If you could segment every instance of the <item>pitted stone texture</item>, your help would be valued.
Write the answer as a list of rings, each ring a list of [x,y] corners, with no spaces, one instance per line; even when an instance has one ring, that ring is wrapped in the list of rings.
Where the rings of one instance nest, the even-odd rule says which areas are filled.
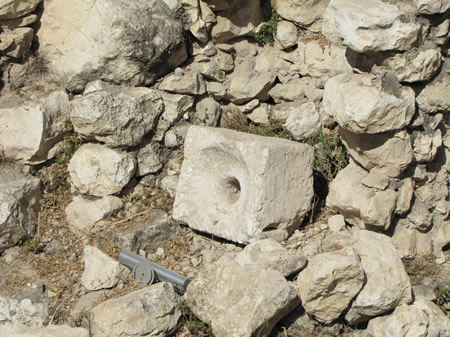
[[[450,2],[447,0],[413,0],[413,2],[417,8],[417,9],[420,14],[424,14],[429,15],[443,13],[447,11],[450,7]]]
[[[56,91],[41,99],[35,102],[27,102],[23,104],[19,104],[13,101],[9,104],[6,96],[0,106],[0,148],[6,157],[25,160],[32,164],[41,162],[49,158],[48,152],[57,142],[61,140],[66,133],[65,123],[69,121],[69,96],[63,91]]]
[[[45,54],[51,69],[61,75],[66,88],[72,91],[80,92],[89,81],[100,79],[115,83],[125,83],[133,86],[150,84],[158,78],[172,70],[186,59],[187,55],[182,24],[175,18],[176,14],[163,2],[158,0],[131,2],[123,0],[87,0],[80,2],[61,0],[53,0],[46,3],[41,20],[41,26],[38,33],[40,53]]]
[[[388,236],[365,230],[355,231],[354,238],[356,242],[353,246],[360,257],[361,261],[367,280],[362,289],[353,302],[351,307],[344,318],[351,324],[354,324],[368,320],[372,317],[377,316],[395,308],[396,306],[412,302],[412,293],[410,281],[402,262],[391,240]]]
[[[0,20],[11,19],[23,16],[32,12],[33,12],[38,5],[42,0],[0,0]]]
[[[210,265],[198,274],[196,278],[191,281],[184,296],[186,302],[195,315],[205,322],[210,322],[214,335],[218,337],[238,336],[242,337],[261,336],[268,336],[277,322],[284,317],[298,305],[300,301],[295,290],[286,280],[280,272],[270,269],[263,269],[258,265],[249,265],[241,266],[231,260],[223,259]]]
[[[273,9],[281,16],[287,20],[295,22],[301,26],[306,27],[310,30],[316,32],[320,31],[322,24],[322,16],[328,4],[328,0],[308,0],[304,1],[288,0],[272,0]]]
[[[365,279],[365,275],[358,256],[353,249],[348,247],[346,249],[328,253],[318,254],[308,261],[308,266],[299,275],[297,281],[297,287],[303,306],[307,312],[323,323],[330,323],[339,317],[342,313],[349,305],[352,300],[359,292],[363,286]]]
[[[81,97],[75,98],[71,104],[71,119],[76,132],[89,139],[94,139],[104,143],[112,147],[132,147],[140,144],[144,136],[154,128],[160,116],[164,109],[164,104],[160,95],[155,91],[151,89],[141,87],[137,88],[118,86],[108,86],[104,90],[100,90],[88,93]]]
[[[3,325],[0,325],[0,335],[3,337],[89,337],[89,333],[87,329],[83,328],[73,328],[67,325],[51,325],[43,327],[31,327],[21,324],[7,324]]]
[[[114,287],[118,283],[120,274],[120,266],[119,262],[96,248],[91,246],[85,246],[84,251],[84,271],[81,280],[82,284],[87,290],[91,291]]]
[[[323,26],[322,31],[327,38],[334,43],[341,43],[360,53],[393,50],[407,50],[416,42],[420,29],[420,25],[412,21],[408,18],[407,14],[394,5],[392,5],[381,0],[361,0],[357,1],[337,0],[331,0],[327,8],[323,17]]]
[[[30,238],[35,232],[39,208],[39,201],[41,197],[40,188],[40,180],[37,178],[24,176],[18,167],[2,165],[0,172],[0,184],[1,188],[0,193],[0,254],[6,249],[16,244],[18,240],[25,240]]]
[[[312,170],[313,150],[309,145],[292,142],[280,139],[257,136],[225,129],[192,126],[188,131],[185,143],[185,155],[174,205],[173,218],[186,223],[192,228],[210,233],[237,242],[246,243],[260,236],[284,238],[299,226],[306,213],[310,209],[313,192]]]
[[[131,337],[150,336],[163,337],[172,335],[178,328],[180,319],[182,315],[180,309],[181,299],[170,284],[166,282],[161,282],[135,291],[131,292],[119,297],[108,300],[98,305],[93,309],[89,313],[91,332],[93,336],[100,337],[120,337],[124,336]]]
[[[68,166],[71,179],[73,184],[81,193],[99,197],[117,193],[121,191],[128,183],[134,174],[136,166],[136,160],[133,155],[118,150],[114,150],[98,144],[85,144],[76,151],[71,160]]]
[[[411,88],[401,86],[393,74],[387,73],[377,78],[373,75],[365,74],[345,74],[339,75],[331,79],[326,82],[323,99],[323,105],[325,113],[333,118],[338,122],[340,126],[355,133],[368,133],[372,134],[377,133],[400,129],[408,125],[415,112],[415,96],[414,92]]]

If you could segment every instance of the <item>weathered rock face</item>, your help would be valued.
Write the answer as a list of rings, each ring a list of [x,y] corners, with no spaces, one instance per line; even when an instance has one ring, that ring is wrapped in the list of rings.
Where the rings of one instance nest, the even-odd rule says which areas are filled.
[[[263,269],[258,265],[250,265],[240,266],[236,262],[228,260],[221,260],[204,269],[189,285],[184,298],[191,310],[204,322],[210,322],[214,333],[216,337],[235,336],[247,337],[261,335],[269,335],[276,323],[299,304],[299,299],[294,288],[292,288],[280,272],[270,269]]]
[[[178,327],[181,316],[180,303],[181,305],[181,299],[170,284],[165,282],[161,282],[139,290],[128,293],[120,297],[111,299],[100,304],[90,311],[89,316],[91,331],[93,335],[101,337],[118,337],[126,335],[131,337],[146,336],[167,336],[175,332]]]
[[[77,150],[73,156],[68,166],[71,179],[74,186],[82,193],[94,196],[101,197],[120,192],[125,185],[130,181],[135,172],[136,164],[136,159],[130,154],[118,150],[114,150],[98,144],[85,144]]]
[[[296,22],[301,26],[306,27],[310,30],[316,32],[320,31],[322,24],[322,16],[328,4],[328,0],[309,0],[305,1],[285,0],[272,0],[272,5],[274,9],[279,15],[288,20]]]
[[[413,90],[408,87],[403,87],[396,81],[395,76],[388,73],[383,76],[378,78],[368,74],[361,75],[357,74],[345,74],[339,75],[331,79],[326,83],[324,92],[323,101],[324,111],[338,122],[341,127],[355,133],[368,133],[372,134],[377,133],[400,129],[408,125],[415,111],[415,95]]]
[[[275,38],[279,45],[282,49],[287,49],[292,47],[296,45],[297,43],[298,35],[298,31],[296,26],[292,23],[288,21],[281,21],[280,23],[279,21],[277,28],[277,32]]]
[[[357,241],[353,246],[360,257],[361,261],[367,280],[362,289],[353,302],[351,307],[344,318],[351,324],[355,324],[367,320],[390,310],[401,304],[412,302],[412,295],[410,282],[402,262],[390,238],[384,235],[364,230],[356,231],[354,236]]]
[[[61,140],[66,132],[65,124],[69,119],[69,99],[67,94],[62,91],[57,91],[35,102],[20,104],[11,96],[11,100],[5,98],[0,106],[0,124],[2,127],[0,130],[0,147],[6,157],[25,160],[31,163],[38,163],[48,159],[48,151],[60,140]]]
[[[216,102],[213,98],[206,97],[197,102],[192,118],[190,119],[194,124],[199,125],[213,126],[217,126],[221,113],[220,104]]]
[[[25,240],[29,238],[34,234],[39,210],[39,201],[41,197],[40,188],[40,179],[24,176],[16,167],[3,165],[1,169],[0,178],[0,184],[2,187],[0,193],[0,252],[14,245],[20,240]]]
[[[88,337],[89,333],[87,329],[81,328],[73,328],[67,325],[51,325],[43,327],[31,327],[21,324],[2,324],[0,327],[0,332],[1,336],[6,337],[39,337],[43,336],[48,337]]]
[[[20,17],[30,13],[34,11],[37,6],[42,0],[0,0],[0,20],[11,19]]]
[[[184,73],[181,69],[181,73],[176,72],[164,78],[164,80],[160,83],[158,87],[159,89],[178,94],[203,95],[206,91],[206,86],[205,81],[201,73],[195,71],[191,71]]]
[[[408,18],[407,14],[394,5],[378,0],[362,0],[357,2],[342,0],[331,0],[327,8],[323,17],[323,26],[322,31],[328,39],[334,43],[341,43],[360,53],[369,52],[393,50],[408,50],[417,40],[420,28],[420,25],[412,21]]]
[[[174,18],[174,14],[163,1],[130,2],[122,0],[92,0],[76,3],[63,0],[54,0],[47,3],[41,20],[41,27],[38,33],[41,53],[46,56],[52,69],[61,75],[65,85],[69,90],[78,92],[82,91],[87,82],[98,79],[116,83],[125,83],[133,85],[145,85],[151,83],[184,61],[187,57],[182,24]]]
[[[120,272],[120,266],[119,262],[96,248],[91,246],[85,246],[84,251],[84,266],[85,266],[81,281],[83,285],[87,290],[91,291],[108,288],[111,288],[116,285],[119,280]]]
[[[348,307],[351,301],[359,292],[363,286],[365,279],[365,275],[358,257],[351,247],[346,249],[329,253],[318,254],[308,261],[308,266],[299,275],[297,281],[297,288],[302,301],[302,305],[309,314],[313,315],[318,320],[325,323],[330,323],[339,317],[344,310]]]
[[[256,237],[267,235],[283,238],[297,227],[310,207],[313,193],[312,186],[312,173],[313,151],[310,146],[274,138],[267,138],[224,129],[192,126],[188,131],[185,143],[185,155],[174,205],[173,217],[177,220],[187,223],[190,227],[238,242],[245,243]],[[280,169],[284,174],[278,174]]]
[[[139,150],[137,156],[137,167],[136,176],[142,176],[146,175],[150,173],[155,173],[159,171],[163,167],[164,159],[164,150],[162,146],[157,142],[150,142]]]
[[[417,8],[418,12],[421,14],[429,14],[427,15],[434,14],[443,13],[447,11],[450,7],[450,3],[448,1],[444,0],[413,0],[413,2]]]
[[[447,75],[442,78],[425,87],[416,98],[417,104],[420,110],[426,113],[432,114],[439,112],[450,112],[450,103],[446,94],[450,89],[450,80]]]
[[[291,111],[291,113],[287,116],[286,121],[284,126],[291,134],[296,140],[300,140],[304,138],[312,135],[320,130],[321,124],[320,117],[317,111],[315,103],[309,102],[299,106],[298,108]]]
[[[12,30],[6,29],[8,28],[3,29],[0,35],[1,39],[0,44],[0,51],[8,56],[19,60],[23,60],[28,53],[33,39],[34,34],[34,30],[29,27],[19,27]]]
[[[140,87],[138,88],[104,85],[104,90],[100,90],[88,93],[80,97],[75,98],[71,103],[71,119],[76,132],[89,139],[93,139],[102,142],[112,147],[130,147],[138,145],[142,141],[143,137],[155,127],[157,121],[164,109],[163,101],[160,95],[154,90]]]

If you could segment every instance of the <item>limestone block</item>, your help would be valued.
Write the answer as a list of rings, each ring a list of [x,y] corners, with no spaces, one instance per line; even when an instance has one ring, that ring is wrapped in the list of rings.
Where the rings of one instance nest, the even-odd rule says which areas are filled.
[[[263,103],[258,107],[256,108],[249,114],[247,116],[252,122],[260,124],[269,124],[270,110],[270,105]]]
[[[250,265],[240,266],[236,262],[219,260],[218,262],[209,265],[192,280],[184,296],[186,302],[195,315],[205,322],[210,322],[214,335],[218,337],[237,336],[247,337],[269,335],[275,324],[297,306],[300,302],[295,290],[286,280],[280,272],[270,269],[263,269],[258,265]]]
[[[36,101],[23,103],[13,102],[9,105],[6,98],[0,108],[0,147],[6,157],[25,160],[31,163],[38,163],[48,159],[48,152],[57,142],[61,140],[66,133],[65,123],[69,120],[69,99],[67,94],[62,91],[56,91]]]
[[[226,97],[226,88],[223,83],[215,82],[208,82],[206,83],[207,87],[207,90],[208,94],[212,95],[213,98],[218,100],[222,99]]]
[[[324,111],[338,122],[340,126],[355,133],[367,133],[371,134],[400,129],[408,125],[412,118],[415,112],[415,93],[411,88],[401,86],[392,74],[388,73],[378,78],[369,74],[344,74],[338,75],[327,81],[324,90],[323,103]]]
[[[401,215],[406,213],[410,210],[411,206],[411,202],[414,194],[414,183],[412,179],[410,178],[406,178],[402,180],[402,185],[399,189],[396,206],[396,213]]]
[[[304,1],[288,0],[272,0],[272,5],[274,9],[279,15],[288,20],[296,22],[301,26],[306,27],[310,30],[316,32],[320,31],[322,23],[322,16],[328,4],[328,0],[308,0]]]
[[[165,158],[165,153],[163,148],[160,143],[152,141],[143,147],[138,151],[137,158],[137,165],[136,176],[142,176],[146,175],[150,173],[155,173],[159,171],[163,166]]]
[[[166,176],[162,179],[160,183],[160,187],[161,189],[169,194],[171,198],[174,198],[176,195],[178,185],[179,181],[179,177],[176,175],[169,175],[171,176]]]
[[[282,21],[278,23],[277,28],[277,32],[275,36],[275,39],[279,45],[282,49],[287,49],[297,45],[298,35],[298,30],[296,26],[292,23],[288,21]]]
[[[442,139],[441,130],[437,128],[433,133],[429,134],[422,133],[418,133],[415,138],[413,144],[414,157],[415,161],[420,163],[432,161],[435,157],[437,153],[438,149],[442,144]]]
[[[229,130],[195,126],[189,128],[185,143],[185,155],[174,205],[173,217],[177,220],[187,223],[190,227],[241,243],[247,243],[252,239],[262,235],[277,235],[286,236],[299,226],[306,213],[310,208],[313,194],[312,177],[313,150],[309,145],[292,142],[276,138],[268,138]]]
[[[171,74],[164,78],[164,80],[159,84],[158,89],[178,94],[201,95],[206,92],[206,86],[205,81],[202,75],[198,72],[185,72],[187,73],[176,74],[178,73]]]
[[[419,94],[416,98],[417,104],[420,110],[426,112],[424,113],[433,114],[439,112],[450,112],[450,101],[448,97],[448,93],[450,89],[450,80],[448,76],[444,76],[443,78],[433,82],[426,86]]]
[[[306,103],[307,100],[305,91],[307,86],[312,84],[307,79],[303,78],[298,78],[289,81],[285,83],[278,83],[270,89],[269,94],[272,99],[277,103],[287,102]]]
[[[37,6],[42,0],[0,0],[0,20],[17,18],[25,15],[34,11]]]
[[[312,102],[308,102],[301,105],[296,109],[292,110],[290,114],[287,117],[285,122],[284,127],[290,132],[294,139],[299,140],[312,135],[319,131],[321,127],[321,122],[320,117],[317,111],[316,105]]]
[[[165,282],[162,282],[131,292],[119,297],[108,300],[98,305],[90,311],[90,325],[92,335],[99,337],[146,336],[157,336],[161,337],[171,335],[177,330],[181,316],[181,309],[180,311],[181,300],[171,285]]]
[[[407,50],[416,42],[420,29],[420,25],[408,19],[406,13],[401,10],[395,5],[383,2],[382,0],[363,0],[357,1],[335,0],[331,0],[323,16],[323,26],[322,31],[327,38],[334,43],[341,43],[360,53],[393,50]]]
[[[87,290],[92,291],[113,287],[118,283],[120,274],[120,263],[95,247],[89,246],[85,246],[84,251],[84,271],[81,280],[82,284]]]
[[[405,226],[403,221],[400,221],[396,224],[394,232],[391,238],[394,245],[398,253],[401,258],[414,258],[416,254],[416,231],[412,228]]]
[[[40,180],[36,178],[24,176],[19,169],[12,166],[2,165],[0,172],[0,184],[1,188],[0,193],[0,254],[6,249],[14,245],[20,240],[30,239],[35,232],[39,208],[39,201],[41,197],[40,188]]]
[[[87,0],[80,2],[61,0],[53,0],[46,3],[41,20],[41,26],[37,34],[39,39],[39,51],[46,56],[52,70],[61,75],[66,88],[72,91],[81,92],[86,84],[92,80],[99,79],[118,84],[126,83],[133,86],[148,85],[167,73],[186,60],[187,56],[183,25],[176,17],[176,10],[172,10],[163,2],[158,0],[131,2],[127,1]]]
[[[213,98],[205,97],[196,103],[196,105],[191,119],[190,119],[192,123],[196,125],[217,126],[221,113],[220,104],[216,102]]]
[[[330,253],[318,254],[308,261],[308,266],[299,275],[297,281],[297,287],[303,306],[308,314],[312,315],[321,322],[326,323],[330,323],[339,317],[343,311],[347,308],[352,300],[359,292],[363,286],[365,280],[365,276],[359,258],[351,248]]]
[[[78,327],[79,328],[73,328],[67,325],[51,325],[43,327],[30,327],[26,325],[20,324],[2,324],[0,327],[0,335],[3,337],[89,337],[89,333],[87,329]]]
[[[110,149],[102,145],[90,143],[82,146],[75,152],[68,166],[69,171],[72,183],[81,193],[99,197],[117,193],[121,191],[128,183],[135,173],[136,163],[136,159],[131,154],[117,150]]]
[[[351,157],[367,170],[373,170],[391,177],[399,177],[413,160],[413,152],[410,135],[405,131],[390,132],[375,134],[361,134],[348,131],[343,128],[339,128],[339,134]]]
[[[25,58],[29,52],[30,48],[34,35],[34,29],[27,27],[19,27],[12,30],[4,29],[0,34],[0,51],[4,54],[11,57],[16,59],[21,60]]]
[[[151,89],[140,87],[136,88],[120,86],[105,85],[104,90],[97,90],[76,98],[72,101],[70,109],[72,122],[76,131],[88,139],[94,139],[104,143],[112,147],[132,147],[140,144],[144,136],[148,133],[155,127],[158,120],[164,109],[164,104],[162,98],[158,93]]]
[[[395,308],[396,306],[413,301],[410,281],[402,262],[390,238],[385,235],[365,230],[355,232],[354,236],[356,241],[353,246],[360,257],[362,266],[366,275],[367,280],[362,289],[353,302],[350,309],[346,314],[345,318],[350,324],[354,324],[368,320],[372,317],[377,316]]]
[[[419,14],[425,14],[429,15],[442,13],[446,12],[450,7],[450,2],[447,0],[413,0],[413,2],[417,8]]]

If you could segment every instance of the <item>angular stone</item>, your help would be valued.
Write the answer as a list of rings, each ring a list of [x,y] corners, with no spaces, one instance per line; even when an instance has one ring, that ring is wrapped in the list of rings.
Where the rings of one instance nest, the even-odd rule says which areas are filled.
[[[75,152],[68,166],[69,171],[72,183],[81,193],[99,197],[117,193],[121,191],[128,183],[134,174],[136,166],[136,159],[130,154],[117,150],[110,149],[102,145],[90,143],[82,146]]]
[[[178,185],[179,181],[179,177],[176,175],[169,175],[171,176],[166,176],[162,179],[160,183],[160,187],[161,189],[169,194],[171,198],[174,198],[176,195]]]
[[[24,176],[17,167],[3,164],[0,171],[0,184],[1,188],[0,195],[0,253],[19,242],[20,240],[24,241],[32,237],[35,233],[38,214],[40,208],[39,201],[41,197],[40,188],[40,180],[37,178]]]
[[[321,322],[326,323],[330,323],[339,317],[343,311],[347,308],[352,300],[359,292],[363,286],[365,279],[365,275],[358,257],[351,247],[346,249],[329,253],[318,254],[308,261],[308,266],[299,275],[297,281],[297,287],[303,306],[308,314],[312,315]]]
[[[432,161],[435,157],[437,153],[438,149],[442,144],[442,139],[441,130],[437,128],[433,133],[429,134],[422,133],[418,133],[415,138],[413,144],[414,157],[415,161],[420,163]]]
[[[61,74],[64,85],[71,91],[81,92],[86,84],[92,80],[99,79],[115,83],[125,83],[134,86],[150,84],[186,60],[187,55],[182,22],[176,18],[176,12],[170,9],[164,2],[155,0],[142,2],[100,0],[88,0],[77,3],[64,0],[53,0],[45,5],[38,34],[40,53],[44,54],[53,72]]]
[[[217,126],[221,113],[220,104],[216,102],[213,98],[206,97],[197,102],[194,111],[192,119],[191,117],[191,122],[196,125]]]
[[[202,75],[198,72],[188,72],[180,74],[170,74],[159,84],[158,89],[178,94],[201,95],[206,92],[206,85]]]
[[[287,117],[285,122],[284,127],[290,132],[294,139],[299,140],[310,136],[319,131],[321,124],[320,117],[317,111],[315,103],[309,102],[301,105],[296,109],[292,110],[290,114]]]
[[[3,52],[1,53],[16,59],[22,60],[26,57],[29,52],[34,35],[34,29],[27,27],[19,27],[12,30],[4,29],[0,34],[0,50]]]
[[[365,230],[355,232],[354,236],[357,241],[353,246],[360,257],[363,268],[367,278],[366,282],[360,293],[357,295],[345,317],[350,324],[354,324],[368,320],[372,317],[377,316],[395,308],[396,306],[412,302],[412,293],[409,279],[402,262],[390,238],[385,235]]]
[[[333,232],[339,232],[345,229],[346,228],[345,217],[340,214],[336,215],[334,215],[329,218],[328,221],[328,225],[329,229]]]
[[[214,335],[218,337],[235,336],[247,337],[269,335],[276,323],[296,307],[300,302],[295,290],[286,280],[280,272],[270,269],[263,269],[257,265],[249,265],[241,266],[233,261],[221,261],[208,266],[191,281],[184,296],[186,302],[195,315],[205,322],[210,322]]]
[[[281,16],[287,20],[295,22],[301,26],[306,27],[310,30],[316,32],[320,31],[322,24],[322,16],[328,4],[328,0],[308,0],[304,1],[288,0],[272,0],[273,9]]]
[[[278,23],[277,28],[277,32],[275,36],[275,39],[282,49],[287,49],[297,45],[298,35],[298,30],[296,26],[292,23],[288,21],[282,21]]]
[[[417,40],[420,28],[420,25],[410,20],[406,14],[396,6],[385,2],[381,0],[363,0],[357,1],[335,0],[331,0],[327,8],[323,17],[323,26],[322,31],[327,38],[334,43],[341,43],[360,53],[393,50],[408,50]]]
[[[260,106],[256,108],[249,114],[247,116],[252,122],[260,124],[269,124],[270,112],[269,113],[270,107],[270,105],[264,103],[260,105]]]
[[[446,93],[450,90],[450,80],[448,76],[444,76],[443,78],[433,82],[428,85],[420,92],[416,98],[417,104],[420,110],[428,114],[433,114],[439,112],[450,112],[450,102]]]
[[[405,131],[400,131],[375,134],[361,134],[348,131],[343,128],[339,128],[339,134],[351,157],[367,170],[372,170],[386,175],[390,177],[399,177],[413,160],[413,152],[410,135]]]
[[[2,20],[2,24],[6,26],[11,29],[14,29],[20,27],[24,27],[29,26],[38,20],[38,16],[35,14],[28,14],[30,15],[19,17],[14,19],[10,19]]]
[[[408,125],[415,112],[415,96],[414,92],[411,88],[401,86],[392,74],[387,73],[378,79],[372,75],[366,74],[343,74],[332,78],[326,83],[324,92],[323,101],[324,111],[338,122],[340,126],[355,133],[367,133],[371,134],[400,129]]]
[[[417,8],[418,12],[418,13],[423,14],[429,15],[443,13],[447,11],[450,7],[450,3],[446,0],[413,0],[413,2]]]
[[[391,238],[394,245],[398,253],[401,258],[414,258],[416,254],[416,230],[403,225],[405,223],[402,221],[400,221],[396,224],[394,232]]]
[[[313,194],[312,183],[312,173],[313,151],[309,145],[292,142],[276,138],[269,138],[247,134],[225,129],[192,126],[188,131],[185,143],[185,156],[175,199],[173,215],[174,219],[187,223],[190,227],[241,243],[247,243],[252,239],[262,235],[279,235],[286,236],[299,226],[306,213],[310,208]],[[281,168],[283,175],[276,174]]]
[[[411,206],[411,202],[414,194],[414,183],[412,179],[411,178],[407,178],[402,180],[402,185],[399,189],[396,206],[396,213],[401,215],[406,213],[410,210]]]
[[[2,127],[0,130],[0,147],[6,157],[25,160],[31,163],[38,163],[48,159],[48,152],[57,142],[61,140],[66,133],[65,123],[69,121],[69,97],[64,91],[56,91],[34,102],[28,102],[21,104],[13,99],[10,101],[5,97],[0,107],[0,124]]]
[[[26,325],[20,324],[2,324],[0,327],[0,335],[3,337],[89,337],[89,333],[87,329],[78,327],[79,328],[73,328],[67,325],[51,325],[43,327],[30,327]]]
[[[160,143],[156,142],[150,142],[139,150],[137,156],[137,165],[136,176],[142,176],[146,175],[150,173],[155,173],[159,171],[163,166],[165,158],[163,148]]]
[[[84,271],[81,280],[82,284],[87,290],[92,291],[114,287],[118,283],[120,274],[120,266],[119,262],[96,248],[91,246],[85,246],[84,251]]]
[[[158,120],[164,109],[164,104],[160,95],[155,91],[151,89],[141,87],[135,88],[129,87],[105,85],[104,90],[92,91],[80,97],[75,98],[71,103],[71,118],[75,131],[89,139],[94,139],[104,143],[112,147],[132,147],[140,144],[144,136],[148,133],[155,127]]]
[[[108,300],[98,305],[90,311],[89,317],[91,332],[95,337],[146,336],[168,336],[174,333],[178,328],[180,319],[182,315],[180,309],[181,299],[170,284],[165,282],[161,282],[135,291],[131,292],[119,297]]]
[[[34,11],[35,9],[42,0],[0,0],[0,20],[17,18],[25,15]]]

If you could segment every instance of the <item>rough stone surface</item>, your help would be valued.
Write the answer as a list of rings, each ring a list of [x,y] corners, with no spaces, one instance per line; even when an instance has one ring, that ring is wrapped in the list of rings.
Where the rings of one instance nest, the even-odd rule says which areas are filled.
[[[447,11],[450,7],[450,3],[446,0],[413,0],[413,2],[417,8],[418,12],[421,14],[425,14],[429,15],[443,13]]]
[[[41,20],[41,26],[38,33],[40,53],[44,54],[54,72],[61,74],[66,87],[70,90],[80,92],[88,82],[97,79],[118,83],[126,83],[132,85],[148,85],[183,62],[187,57],[182,24],[175,17],[175,12],[170,10],[164,2],[156,0],[132,3],[122,0],[88,0],[80,3],[63,0],[55,0],[46,3]]]
[[[381,0],[363,0],[359,1],[331,0],[327,8],[323,17],[323,26],[322,31],[329,40],[335,43],[341,42],[359,53],[391,50],[407,50],[417,41],[420,25],[410,20],[405,13],[396,6],[385,2]]]
[[[441,79],[433,82],[425,87],[418,95],[416,99],[418,107],[422,111],[429,114],[433,114],[439,112],[450,112],[450,101],[446,93],[450,90],[450,80],[448,76],[445,76]]]
[[[30,327],[26,325],[20,324],[6,324],[4,325],[0,325],[0,335],[3,337],[89,337],[89,333],[87,329],[83,328],[73,328],[67,325],[51,325],[43,327]]]
[[[193,124],[200,125],[213,126],[217,126],[221,113],[220,104],[216,102],[212,97],[206,97],[197,102],[194,112],[193,116],[194,117],[190,119]]]
[[[328,225],[329,229],[333,232],[338,232],[345,229],[346,228],[345,217],[340,214],[339,214],[331,216],[328,220]]]
[[[104,143],[112,147],[131,147],[140,144],[144,136],[152,130],[156,125],[157,121],[164,109],[164,104],[162,98],[158,93],[151,89],[141,87],[135,88],[129,88],[121,86],[107,86],[104,90],[100,90],[88,93],[80,97],[75,98],[71,103],[71,120],[74,126],[76,132],[89,139],[94,139]]]
[[[67,94],[62,91],[56,91],[36,101],[28,102],[21,104],[13,99],[9,100],[6,96],[0,106],[0,147],[4,156],[38,163],[48,159],[48,152],[56,143],[62,139],[66,132],[65,124],[69,119],[69,99]]]
[[[360,263],[359,258],[352,248],[328,253],[318,254],[308,261],[308,266],[299,275],[297,281],[297,287],[303,306],[307,312],[323,323],[330,323],[339,317],[343,311],[347,308],[352,300],[359,292],[363,286],[365,279],[365,275]]]
[[[34,11],[37,6],[42,0],[2,0],[0,3],[0,20],[11,19],[23,16]]]
[[[339,75],[331,79],[326,83],[324,92],[323,101],[324,111],[338,122],[340,126],[355,133],[378,133],[400,129],[408,125],[415,112],[415,95],[413,90],[408,87],[403,87],[396,81],[395,76],[388,73],[383,76],[377,77],[367,74],[345,74]]]
[[[296,78],[284,83],[278,83],[274,86],[273,86],[269,92],[270,97],[273,98],[275,103],[290,102],[302,103],[306,103],[306,99],[307,100],[305,91],[307,86],[311,84],[304,80],[304,78]]]
[[[236,262],[228,260],[223,260],[210,265],[198,274],[196,278],[191,281],[184,296],[186,302],[195,315],[205,322],[210,322],[214,335],[218,337],[233,336],[247,337],[261,335],[269,335],[276,323],[299,304],[299,299],[295,290],[286,280],[280,272],[270,269],[263,269],[258,265],[250,265],[240,266]]]
[[[285,128],[290,132],[294,139],[299,140],[310,136],[319,131],[321,124],[320,117],[317,111],[315,103],[309,102],[299,106],[299,108],[292,111],[288,116],[284,125]]]
[[[277,32],[275,36],[275,39],[280,47],[283,49],[287,49],[297,45],[298,35],[298,31],[296,26],[292,23],[288,21],[282,21],[278,23],[277,28]]]
[[[114,287],[119,280],[120,272],[120,266],[119,262],[96,248],[91,246],[85,246],[84,251],[84,266],[85,266],[81,281],[83,285],[87,290],[91,291]]]
[[[274,9],[279,15],[288,20],[295,22],[301,26],[306,27],[310,30],[316,32],[320,31],[322,23],[322,16],[328,4],[328,0],[309,0],[305,1],[285,0],[272,0],[272,5]]]
[[[65,210],[67,220],[74,229],[83,231],[84,232],[89,232],[95,225],[99,221],[108,219],[119,211],[124,206],[120,198],[113,196],[106,196],[100,199],[88,199],[80,195],[74,197],[72,202],[68,204]]]
[[[1,39],[0,42],[0,51],[8,56],[18,60],[22,60],[28,55],[33,38],[34,34],[34,29],[27,27],[21,27],[10,30],[5,28],[0,34]]]
[[[350,324],[354,324],[368,320],[372,317],[382,314],[402,304],[412,302],[412,292],[409,279],[402,262],[390,238],[385,235],[365,230],[355,232],[354,236],[357,241],[353,246],[360,257],[361,261],[367,280],[362,289],[353,302],[350,310],[346,313],[345,318]]]
[[[165,282],[161,282],[126,294],[120,297],[108,300],[100,304],[90,311],[89,318],[92,335],[100,337],[114,337],[127,336],[131,337],[148,336],[157,336],[159,337],[168,336],[175,332],[178,327],[181,316],[181,309],[180,311],[181,300],[171,285]]]
[[[90,144],[84,145],[77,150],[73,156],[68,166],[71,179],[74,186],[82,193],[94,196],[101,197],[120,192],[125,185],[130,181],[135,172],[136,160],[132,155],[118,150],[114,150],[98,144]]]
[[[437,153],[438,149],[442,144],[442,137],[441,132],[438,128],[437,130],[430,134],[422,133],[417,134],[415,138],[413,143],[413,147],[414,157],[415,161],[420,163],[432,161],[435,157]]]
[[[185,143],[185,155],[174,205],[173,217],[177,220],[187,223],[190,227],[238,242],[245,243],[259,236],[270,235],[285,237],[299,226],[305,214],[310,208],[313,193],[312,184],[312,173],[313,151],[310,146],[274,138],[267,138],[224,129],[192,126],[188,131]],[[274,174],[281,169],[283,174]]]
[[[206,92],[206,86],[205,81],[203,77],[199,72],[189,71],[189,72],[178,74],[176,72],[165,77],[163,81],[159,84],[158,88],[169,92],[178,94],[201,95]]]
[[[141,148],[138,152],[137,157],[137,165],[136,176],[142,176],[146,175],[150,173],[155,173],[159,171],[163,166],[165,159],[165,152],[163,148],[160,143],[152,141],[146,145]]]
[[[9,165],[2,165],[0,172],[0,184],[1,188],[0,195],[0,254],[6,249],[14,245],[20,240],[25,240],[31,238],[35,232],[39,207],[39,201],[41,197],[40,188],[40,180],[37,178],[24,176],[19,168]]]

